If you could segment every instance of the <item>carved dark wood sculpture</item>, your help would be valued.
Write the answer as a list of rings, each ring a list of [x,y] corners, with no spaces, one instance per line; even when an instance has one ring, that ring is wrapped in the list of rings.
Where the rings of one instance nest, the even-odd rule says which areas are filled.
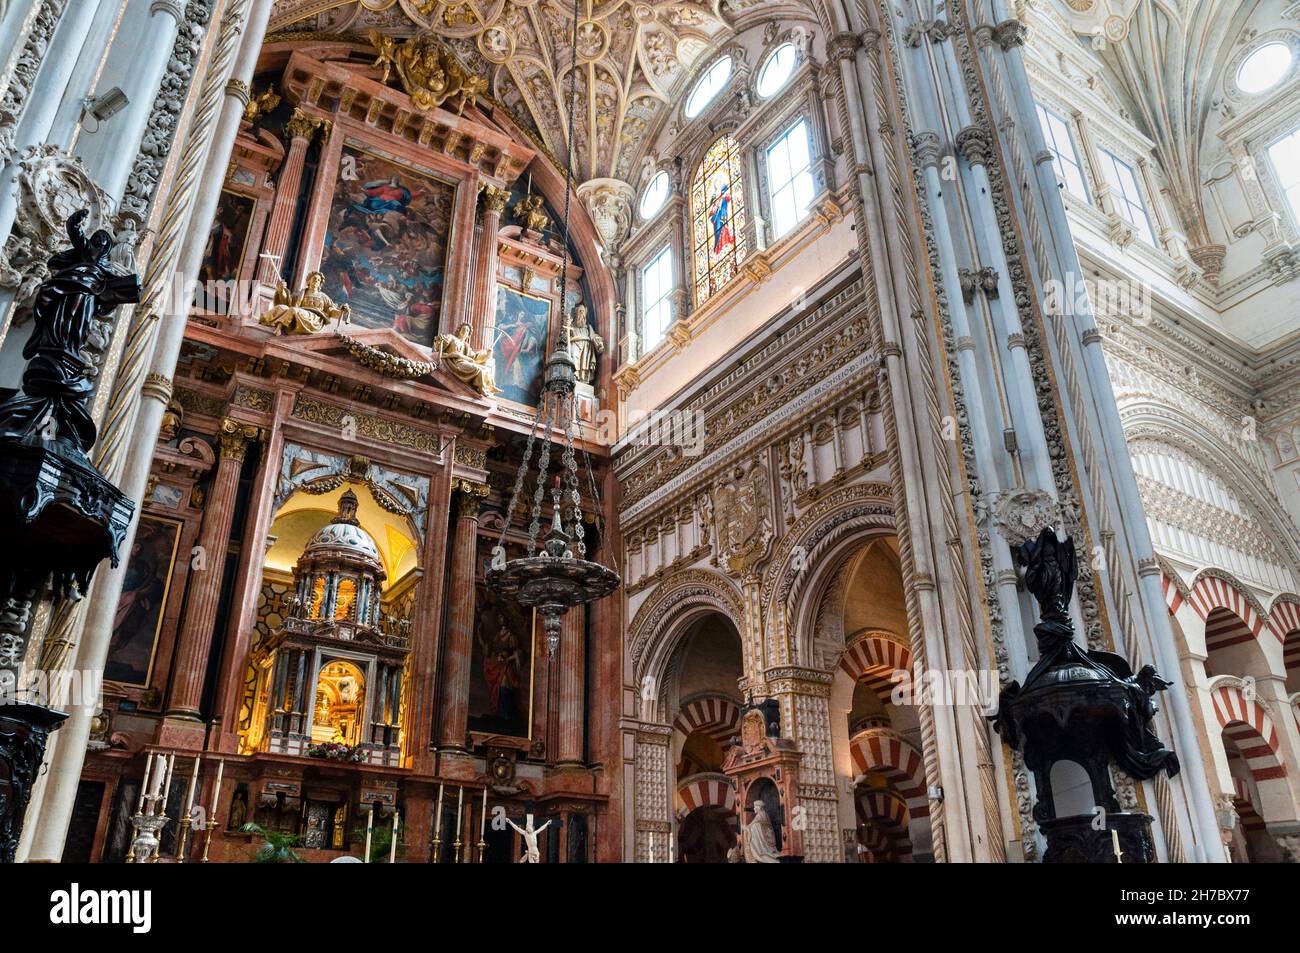
[[[0,390],[0,536],[6,543],[0,550],[0,701],[14,702],[33,604],[48,587],[54,600],[81,599],[98,564],[108,557],[116,565],[119,551],[135,507],[95,469],[86,455],[97,435],[87,404],[92,390],[81,354],[94,320],[106,318],[118,305],[140,300],[138,276],[116,274],[108,263],[114,240],[102,229],[87,238],[80,227],[87,214],[83,209],[67,220],[70,248],[51,257],[49,275],[35,297],[33,332],[22,353],[27,360],[20,390]],[[5,706],[0,731],[0,861],[12,862],[32,781],[41,764],[48,732],[57,728],[67,715],[26,701]]]
[[[1017,563],[1025,567],[1025,583],[1040,607],[1040,621],[1034,628],[1040,656],[1022,685],[1014,681],[1002,691],[993,725],[1013,749],[1023,751],[1025,762],[1035,779],[1036,799],[1034,814],[1048,840],[1044,861],[1114,862],[1112,830],[1116,833],[1124,862],[1151,862],[1153,855],[1149,815],[1123,812],[1114,792],[1109,769],[1111,761],[1136,780],[1148,780],[1164,769],[1170,777],[1179,771],[1177,755],[1162,744],[1150,727],[1156,711],[1153,696],[1171,685],[1147,665],[1134,675],[1127,661],[1114,653],[1085,650],[1076,643],[1068,608],[1078,569],[1072,540],[1059,541],[1053,529],[1044,529],[1038,538],[1014,548]],[[1106,813],[1057,817],[1051,782],[1052,767],[1063,760],[1078,763],[1088,774],[1095,804]]]

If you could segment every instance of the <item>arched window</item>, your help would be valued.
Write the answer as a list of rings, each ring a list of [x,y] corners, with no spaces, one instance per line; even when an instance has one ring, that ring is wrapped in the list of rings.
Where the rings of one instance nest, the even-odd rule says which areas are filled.
[[[733,277],[747,255],[746,220],[740,151],[736,142],[725,134],[710,146],[695,174],[691,190],[693,267],[695,305],[702,304]]]

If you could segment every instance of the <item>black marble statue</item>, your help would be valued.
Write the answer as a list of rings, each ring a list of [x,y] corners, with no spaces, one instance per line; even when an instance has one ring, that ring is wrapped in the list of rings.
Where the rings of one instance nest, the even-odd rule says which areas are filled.
[[[1034,814],[1048,842],[1044,861],[1115,861],[1111,831],[1118,835],[1123,862],[1150,862],[1153,858],[1149,815],[1124,813],[1114,794],[1109,767],[1112,762],[1136,780],[1148,780],[1164,769],[1170,777],[1179,771],[1177,755],[1162,744],[1150,727],[1156,711],[1153,695],[1171,686],[1147,664],[1135,675],[1126,660],[1114,653],[1086,650],[1076,642],[1068,609],[1078,568],[1072,539],[1060,540],[1051,528],[1013,550],[1016,562],[1025,568],[1025,583],[1040,608],[1040,622],[1034,627],[1039,656],[1022,685],[1014,681],[1002,691],[993,725],[1013,749],[1022,751],[1026,766],[1034,775],[1036,794]],[[1062,761],[1075,762],[1088,774],[1095,805],[1105,812],[1058,818],[1051,783],[1052,767]]]
[[[80,353],[95,320],[103,319],[121,304],[138,302],[141,293],[137,276],[116,274],[108,263],[114,240],[103,229],[86,238],[81,226],[88,213],[82,209],[66,223],[71,247],[50,259],[50,273],[35,297],[33,331],[22,353],[27,361],[20,390],[0,388],[0,587],[0,862],[12,862],[32,782],[43,758],[47,737],[67,716],[28,698],[19,678],[27,648],[27,632],[34,603],[46,592],[56,601],[81,599],[97,566],[107,557],[115,565],[135,506],[96,470],[86,455],[97,437],[87,403],[92,391]]]
[[[96,430],[88,409],[88,399],[94,389],[86,375],[81,351],[96,319],[104,318],[120,305],[141,300],[138,275],[117,275],[108,263],[114,240],[102,228],[87,238],[80,227],[89,212],[83,209],[73,214],[66,224],[71,249],[55,254],[49,261],[50,276],[39,286],[34,305],[34,329],[22,353],[27,362],[23,376],[21,394],[11,389],[0,390],[0,439],[62,443],[76,455],[83,456],[96,440]]]

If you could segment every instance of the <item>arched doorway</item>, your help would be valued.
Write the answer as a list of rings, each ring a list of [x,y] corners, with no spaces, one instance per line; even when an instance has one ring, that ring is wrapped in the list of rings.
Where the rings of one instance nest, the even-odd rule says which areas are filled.
[[[848,555],[826,585],[818,610],[819,637],[825,654],[831,651],[830,637],[840,640],[831,693],[832,744],[841,793],[840,822],[846,836],[846,859],[874,863],[896,863],[928,858],[931,847],[927,788],[921,746],[920,719],[912,684],[913,663],[897,538],[886,535],[871,539]]]
[[[672,759],[675,796],[675,859],[689,863],[725,862],[738,837],[733,787],[721,770],[725,757],[738,732],[740,702],[737,685],[743,671],[739,634],[731,620],[719,613],[708,612],[693,622],[683,635],[668,664],[664,689],[673,718]]]

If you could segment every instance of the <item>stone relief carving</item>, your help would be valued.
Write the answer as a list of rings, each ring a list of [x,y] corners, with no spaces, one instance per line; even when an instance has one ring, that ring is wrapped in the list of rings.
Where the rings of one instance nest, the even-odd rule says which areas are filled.
[[[991,497],[993,522],[1004,539],[1014,547],[1038,536],[1042,529],[1059,525],[1061,518],[1061,507],[1047,492],[1036,489],[1021,489],[995,494]]]
[[[755,460],[735,466],[728,477],[714,486],[712,493],[715,538],[718,542],[713,562],[734,575],[744,576],[750,574],[766,555],[774,537],[768,469],[760,460]]]

